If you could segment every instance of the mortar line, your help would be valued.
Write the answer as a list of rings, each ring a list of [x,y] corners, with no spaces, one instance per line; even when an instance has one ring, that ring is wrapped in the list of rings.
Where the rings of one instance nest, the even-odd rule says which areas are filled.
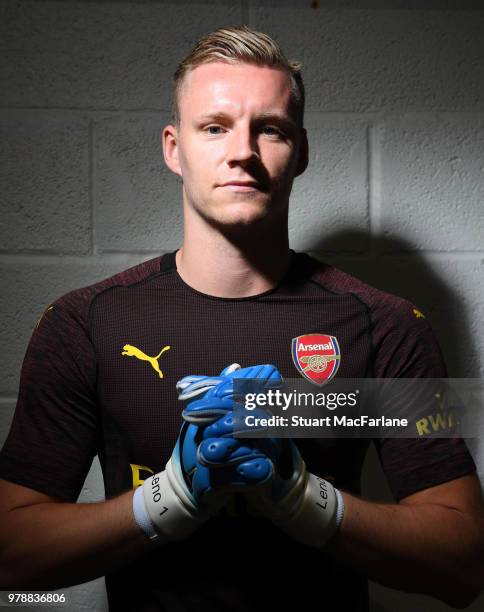
[[[49,264],[108,264],[113,263],[115,264],[133,256],[138,256],[155,257],[164,253],[171,252],[173,249],[163,250],[134,250],[112,251],[99,251],[93,254],[81,255],[83,254],[72,254],[68,255],[61,253],[54,253],[46,251],[23,253],[0,252],[0,264],[24,264],[32,265],[32,263],[51,265]]]
[[[40,252],[20,253],[5,252],[0,251],[0,264],[10,265],[21,264],[33,265],[31,263],[51,265],[62,263],[67,264],[114,264],[121,263],[128,258],[137,256],[156,257],[174,250],[173,249],[155,250],[138,250],[132,249],[120,251],[108,250],[86,255],[78,254],[67,255],[62,253]],[[408,258],[425,256],[438,260],[447,260],[451,259],[464,261],[479,260],[484,259],[484,250],[454,251],[414,250],[396,250],[392,251],[379,252],[377,256],[387,258]],[[345,251],[314,251],[326,256],[356,259],[375,256],[369,249],[357,252]]]
[[[381,216],[382,212],[381,199],[381,182],[382,178],[380,142],[379,134],[382,126],[373,124],[368,126],[367,131],[367,163],[368,199],[368,208],[370,231],[370,254],[373,256],[377,255],[376,240],[381,234],[382,223]]]
[[[361,109],[351,109],[347,110],[335,109],[316,109],[306,108],[306,114],[322,115],[324,114],[346,116],[350,115],[359,116],[374,116],[397,117],[404,115],[435,115],[440,114],[459,117],[466,116],[484,115],[484,107],[481,109],[472,110],[466,109],[441,109],[437,108],[419,109],[409,109],[405,110],[397,109],[373,109],[369,110]],[[142,114],[158,116],[171,113],[171,108],[118,108],[69,107],[53,106],[48,107],[40,106],[0,106],[0,113],[32,112],[49,113],[57,113],[61,112],[88,115],[104,115]],[[249,0],[241,0],[241,8],[247,5],[247,18],[250,22],[250,5]]]
[[[17,396],[11,396],[5,395],[7,396],[0,396],[0,405],[2,404],[15,403],[17,400]]]
[[[93,121],[90,117],[89,122],[89,143],[88,147],[89,155],[89,194],[90,216],[90,254],[95,256],[95,213],[94,209],[95,205],[94,180],[94,130]]]

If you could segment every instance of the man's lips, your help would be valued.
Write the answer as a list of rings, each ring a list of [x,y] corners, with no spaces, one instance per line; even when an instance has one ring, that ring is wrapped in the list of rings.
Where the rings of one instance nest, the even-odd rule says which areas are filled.
[[[250,191],[261,190],[261,184],[255,181],[229,181],[218,186],[231,190],[236,191]]]

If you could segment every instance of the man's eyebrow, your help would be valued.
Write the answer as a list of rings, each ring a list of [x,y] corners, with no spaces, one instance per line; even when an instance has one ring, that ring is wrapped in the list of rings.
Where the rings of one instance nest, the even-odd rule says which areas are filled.
[[[225,120],[230,119],[229,115],[223,112],[213,112],[215,113],[210,113],[198,116],[195,119],[196,122],[200,122],[216,120]]]
[[[253,121],[257,123],[265,121],[270,121],[291,127],[296,127],[296,123],[290,115],[283,113],[269,111],[267,112],[259,113],[254,116]],[[222,121],[231,120],[231,116],[228,114],[221,111],[206,114],[198,116],[195,120],[198,124],[207,121],[215,121],[220,120]]]
[[[294,124],[295,126],[295,123],[291,116],[285,113],[271,112],[264,112],[256,115],[255,120],[257,121],[259,120],[264,121],[269,120],[283,123]]]

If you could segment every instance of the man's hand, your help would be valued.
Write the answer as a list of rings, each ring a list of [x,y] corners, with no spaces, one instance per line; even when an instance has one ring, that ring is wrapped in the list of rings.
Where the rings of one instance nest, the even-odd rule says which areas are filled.
[[[270,479],[256,487],[248,489],[245,493],[250,507],[269,519],[288,535],[300,543],[318,548],[324,547],[341,522],[344,510],[342,495],[329,482],[308,472],[296,444],[291,439],[280,439],[277,455],[273,457],[273,470]]]
[[[272,439],[264,439],[259,441],[238,439],[234,438],[234,420],[233,416],[234,402],[233,378],[257,379],[266,389],[279,386],[282,379],[280,374],[274,366],[270,365],[253,366],[242,369],[238,364],[233,364],[223,370],[220,377],[189,376],[179,381],[177,387],[181,392],[180,399],[191,398],[203,393],[203,398],[191,401],[181,415],[187,423],[203,425],[202,440],[197,450],[198,465],[206,468],[206,472],[200,469],[201,474],[209,476],[211,485],[219,491],[232,492],[243,491],[251,485],[265,483],[273,474],[273,464],[271,458],[277,451],[277,443]]]
[[[231,490],[239,490],[247,497],[249,508],[268,518],[294,539],[306,545],[321,547],[325,544],[342,520],[344,505],[341,494],[328,482],[308,472],[297,447],[293,441],[274,438],[260,438],[256,440],[238,440],[233,437],[233,378],[251,378],[259,380],[263,388],[271,388],[282,384],[282,376],[274,365],[251,366],[242,370],[230,366],[224,373],[230,370],[230,374],[222,381],[205,377],[188,377],[178,384],[186,384],[186,391],[192,398],[198,384],[203,387],[204,380],[213,384],[212,389],[200,400],[191,402],[182,414],[188,422],[205,422],[210,423],[203,432],[203,441],[198,448],[197,456],[200,463],[210,469],[213,475],[223,487],[223,475],[226,470],[235,470],[236,476],[231,481]]]
[[[165,470],[147,479],[135,493],[133,500],[133,512],[139,526],[153,542],[160,543],[184,540],[228,502],[231,492],[255,482],[264,482],[272,474],[272,465],[265,454],[230,436],[231,424],[233,377],[240,366],[234,364],[215,377],[189,376],[176,383],[180,400],[193,399],[183,412],[184,421],[172,455],[166,466]],[[251,377],[254,373],[250,367],[237,373],[237,377]],[[217,458],[221,456],[232,457],[221,464]]]

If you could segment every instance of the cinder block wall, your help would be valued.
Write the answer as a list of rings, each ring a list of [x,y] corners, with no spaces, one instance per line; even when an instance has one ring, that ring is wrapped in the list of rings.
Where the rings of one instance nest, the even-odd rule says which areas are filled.
[[[303,61],[307,95],[307,120],[312,158],[306,174],[295,181],[290,222],[291,247],[312,252],[375,285],[413,300],[430,319],[444,349],[451,376],[482,377],[484,370],[484,281],[484,13],[477,2],[331,1],[210,1],[204,2],[95,1],[3,1],[0,5],[0,171],[1,177],[0,258],[1,290],[0,363],[0,443],[5,439],[15,404],[22,359],[35,322],[50,302],[71,289],[85,285],[179,245],[182,238],[180,183],[164,166],[159,145],[160,130],[169,117],[170,80],[178,61],[197,37],[221,25],[244,23],[273,35],[292,57]],[[448,610],[425,597],[410,596],[372,585],[373,611]],[[72,610],[107,610],[102,579],[70,589]],[[368,495],[381,498],[388,494],[373,455],[364,471]],[[103,489],[97,463],[89,474],[81,500],[103,499]],[[471,448],[483,471],[484,452],[474,440]]]

